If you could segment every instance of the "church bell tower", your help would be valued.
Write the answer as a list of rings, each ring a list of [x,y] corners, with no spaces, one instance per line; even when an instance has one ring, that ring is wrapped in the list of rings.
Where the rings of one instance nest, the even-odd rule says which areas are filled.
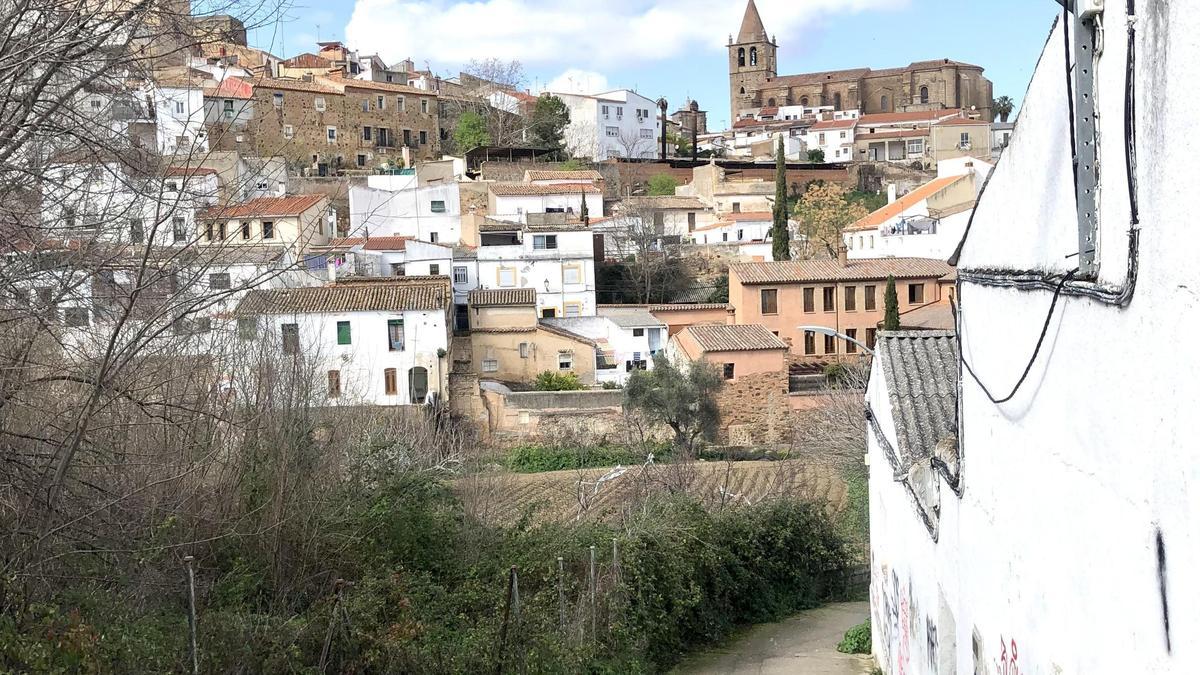
[[[769,79],[776,77],[777,69],[776,55],[777,45],[768,37],[754,0],[748,0],[741,26],[735,40],[731,38],[729,45],[730,112],[729,127],[738,119],[738,111],[747,108],[760,107],[761,103],[756,91]]]

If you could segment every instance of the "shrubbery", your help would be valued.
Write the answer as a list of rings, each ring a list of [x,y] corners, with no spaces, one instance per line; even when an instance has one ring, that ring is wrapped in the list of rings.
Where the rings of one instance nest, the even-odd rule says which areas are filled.
[[[536,376],[535,383],[535,389],[541,391],[567,391],[582,390],[586,388],[579,380],[577,375],[573,372],[562,373],[550,371],[543,371]]]
[[[837,649],[839,652],[851,654],[871,654],[871,639],[870,620],[868,619],[862,623],[851,628],[846,632],[842,641],[838,644]]]
[[[504,462],[507,468],[513,471],[527,473],[612,466],[617,464],[630,465],[642,464],[646,459],[646,455],[640,450],[626,446],[601,444],[582,446],[524,445],[515,447],[509,450]],[[664,458],[672,451],[668,444],[653,445],[647,452],[653,452],[656,458]]]

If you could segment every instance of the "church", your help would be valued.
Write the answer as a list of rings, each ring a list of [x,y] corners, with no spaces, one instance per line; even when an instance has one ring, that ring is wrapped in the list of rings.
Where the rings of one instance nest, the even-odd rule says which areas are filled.
[[[875,70],[867,68],[777,76],[777,41],[767,33],[754,1],[749,0],[736,41],[731,35],[728,46],[731,113],[730,124],[754,110],[766,107],[797,105],[807,107],[832,106],[837,110],[857,110],[864,114],[923,111],[950,108],[961,108],[978,112],[981,119],[991,121],[992,83],[984,77],[982,67],[947,59],[917,62],[904,67]]]

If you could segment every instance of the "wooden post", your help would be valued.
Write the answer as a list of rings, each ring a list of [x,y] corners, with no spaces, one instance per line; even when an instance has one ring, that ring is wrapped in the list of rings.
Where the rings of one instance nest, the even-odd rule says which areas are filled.
[[[198,652],[197,623],[195,601],[195,583],[193,562],[195,557],[188,555],[183,558],[187,568],[188,586],[188,595],[189,615],[188,613],[192,670],[193,675],[198,675],[199,671],[198,662]]]
[[[558,569],[558,595],[560,631],[565,633],[565,615],[566,611],[565,606],[564,571],[564,566],[563,557],[557,557]]]
[[[596,634],[596,621],[597,623],[596,611],[596,547],[593,545],[589,547],[589,587],[591,622],[591,630],[592,638],[594,641]]]

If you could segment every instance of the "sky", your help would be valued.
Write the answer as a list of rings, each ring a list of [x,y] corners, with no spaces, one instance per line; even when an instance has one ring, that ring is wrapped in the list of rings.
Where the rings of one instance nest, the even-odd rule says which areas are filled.
[[[388,65],[410,57],[421,67],[449,78],[471,59],[497,58],[522,62],[527,89],[597,93],[608,89],[631,88],[650,98],[666,97],[673,112],[689,97],[709,111],[709,129],[728,127],[727,41],[738,29],[746,4],[741,0],[382,0],[296,0],[281,13],[280,23],[251,30],[250,43],[284,58],[315,49],[317,40],[341,40],[361,54],[377,53]],[[1060,5],[1047,0],[756,0],[764,25],[779,43],[778,70],[780,75],[860,67],[883,68],[904,66],[915,61],[945,58],[981,65],[994,85],[994,96],[1008,95],[1019,105]]]

